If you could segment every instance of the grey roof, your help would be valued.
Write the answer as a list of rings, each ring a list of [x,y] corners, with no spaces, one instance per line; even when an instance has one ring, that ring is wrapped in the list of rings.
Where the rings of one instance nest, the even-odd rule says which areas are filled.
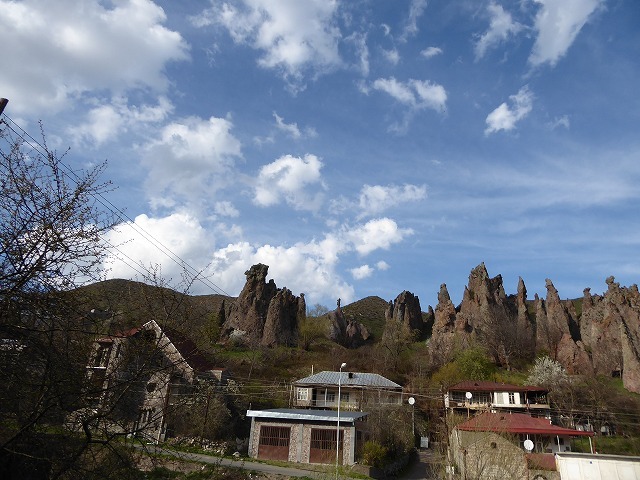
[[[338,384],[339,379],[342,386],[396,389],[402,389],[400,385],[380,375],[372,373],[323,371],[296,381],[293,384],[300,386],[308,385],[310,386],[329,385],[333,386]]]
[[[265,410],[247,410],[247,417],[278,419],[289,420],[323,421],[324,422],[337,422],[337,411],[329,410],[293,409],[269,409]],[[349,423],[354,423],[355,421],[368,415],[366,412],[359,412],[345,411],[340,413],[340,422]]]

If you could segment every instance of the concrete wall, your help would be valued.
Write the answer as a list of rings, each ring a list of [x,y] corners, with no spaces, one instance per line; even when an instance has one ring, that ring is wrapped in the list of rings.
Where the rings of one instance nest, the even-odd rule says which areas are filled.
[[[260,430],[261,426],[266,426],[291,427],[288,461],[296,463],[309,463],[310,454],[311,432],[312,429],[323,429],[335,431],[336,427],[330,424],[326,425],[298,423],[280,421],[257,419],[253,417],[251,423],[248,451],[248,455],[252,458],[257,458],[258,454]],[[343,432],[344,439],[343,450],[343,464],[347,465],[351,465],[355,463],[355,448],[356,430],[354,426],[341,424],[340,430]]]
[[[595,480],[640,480],[640,457],[634,457],[611,455],[568,453],[561,453],[556,456],[556,462],[561,480],[580,480],[584,479]]]

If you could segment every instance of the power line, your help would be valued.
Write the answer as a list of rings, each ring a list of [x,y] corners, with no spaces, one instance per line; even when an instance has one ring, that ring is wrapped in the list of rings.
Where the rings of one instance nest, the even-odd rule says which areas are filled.
[[[230,297],[231,296],[207,277],[202,276],[202,272],[195,268],[150,233],[140,226],[122,210],[118,208],[101,193],[96,194],[91,193],[94,199],[116,218],[121,223],[126,221],[127,225],[189,275],[189,282],[198,281],[216,293]],[[48,149],[21,127],[10,117],[5,112],[4,116],[10,123],[2,121],[15,135],[39,154],[46,157],[50,154]],[[153,273],[146,268],[141,262],[136,262],[119,248],[105,240],[112,248],[141,268],[146,272],[145,278],[153,278]],[[56,158],[57,162],[61,165],[66,172],[66,176],[76,183],[79,179],[78,175],[60,159]],[[8,102],[6,99],[0,99],[0,115]],[[137,268],[119,258],[124,263],[139,274],[142,274]]]

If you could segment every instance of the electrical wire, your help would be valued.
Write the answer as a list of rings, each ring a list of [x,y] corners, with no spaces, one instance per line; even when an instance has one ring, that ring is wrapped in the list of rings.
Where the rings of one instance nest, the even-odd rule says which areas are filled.
[[[140,226],[122,210],[118,208],[102,194],[91,193],[94,199],[121,223],[125,221],[130,228],[177,265],[189,276],[189,282],[198,281],[218,294],[232,297],[207,277],[202,276],[202,271],[198,270],[164,244],[160,240]],[[28,145],[39,154],[46,157],[50,154],[49,150],[20,126],[4,112],[3,116],[9,121],[2,121],[21,141]],[[124,263],[139,274],[143,274],[137,267],[144,269],[143,278],[150,279],[155,275],[141,263],[136,262],[119,248],[105,240],[111,248],[115,250],[121,255],[129,259],[136,267],[119,258]],[[79,179],[78,175],[60,159],[56,158],[57,163],[62,166],[68,178],[77,183]]]

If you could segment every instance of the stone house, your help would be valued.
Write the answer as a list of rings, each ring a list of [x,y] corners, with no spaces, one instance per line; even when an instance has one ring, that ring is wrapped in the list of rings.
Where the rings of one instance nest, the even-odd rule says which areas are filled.
[[[515,479],[541,478],[550,479],[559,479],[554,454],[570,451],[570,438],[581,436],[593,436],[592,432],[579,431],[552,425],[548,419],[517,413],[500,413],[484,412],[456,426],[450,436],[450,452],[452,461],[462,477],[486,480],[510,478]]]
[[[269,409],[267,410],[247,410],[247,417],[251,417],[251,425],[248,451],[249,457],[268,460],[278,460],[299,463],[333,464],[337,461],[345,466],[354,464],[367,437],[366,412],[341,412],[339,418],[339,441],[338,437],[338,412],[331,410],[294,409]]]
[[[143,325],[120,333],[99,338],[95,341],[89,363],[86,367],[90,388],[87,394],[93,408],[112,411],[111,426],[142,435],[155,441],[163,441],[171,431],[167,415],[171,409],[180,408],[196,383],[202,381],[223,384],[228,380],[228,371],[223,368],[216,368],[198,350],[193,342],[173,329],[160,327],[155,320],[151,320]]]
[[[372,373],[325,371],[297,380],[293,384],[293,406],[303,408],[338,408],[338,386],[340,386],[340,408],[344,410],[359,410],[366,409],[366,405],[371,402],[376,405],[391,404],[398,405],[402,403],[403,391],[402,386],[380,375]]]
[[[544,388],[535,386],[521,386],[489,381],[463,381],[448,388],[443,400],[448,411],[467,415],[471,415],[482,411],[501,412],[526,413],[534,416],[550,418],[551,409],[548,399],[548,390]]]

